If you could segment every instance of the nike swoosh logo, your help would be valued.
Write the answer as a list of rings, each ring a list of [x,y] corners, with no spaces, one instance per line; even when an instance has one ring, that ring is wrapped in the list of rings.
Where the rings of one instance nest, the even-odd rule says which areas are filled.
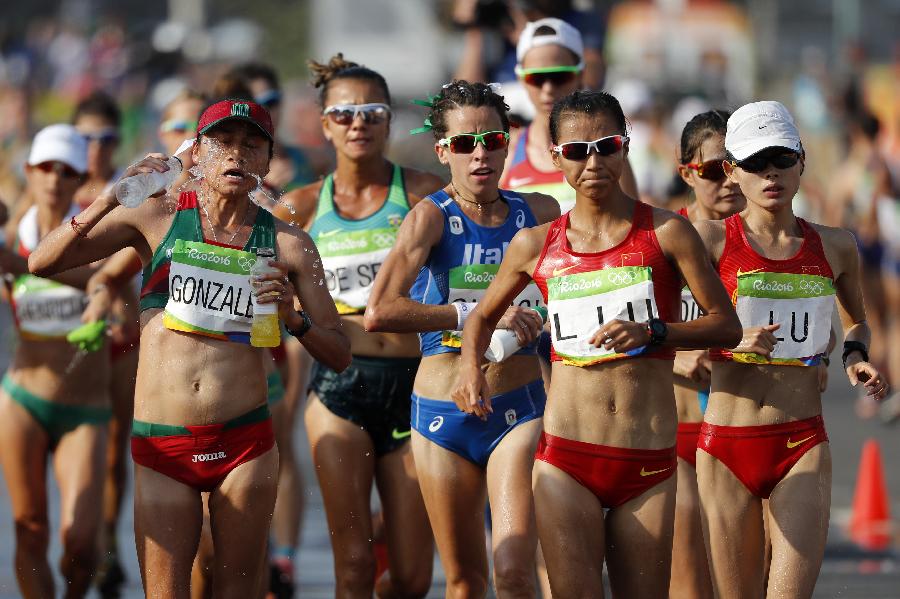
[[[744,275],[757,273],[763,270],[762,268],[758,268],[753,270],[745,271],[741,271],[739,267],[736,274],[737,277]]]
[[[791,449],[796,447],[801,444],[814,438],[815,436],[816,435],[811,435],[811,436],[795,442],[791,442],[789,438],[786,445],[788,449]]]
[[[508,183],[508,187],[513,189],[521,186],[529,184],[532,180],[529,178],[511,178]]]
[[[576,264],[564,268],[558,269],[554,269],[552,273],[552,277],[556,277],[563,273],[576,267],[580,265]]]
[[[392,438],[396,440],[400,440],[411,436],[411,430],[399,431],[396,428],[392,430]]]
[[[327,232],[323,232],[319,233],[318,238],[330,237],[341,232],[342,231],[338,229],[336,230],[332,230]]]
[[[671,469],[671,467],[666,468],[658,470],[651,471],[647,471],[642,467],[641,471],[640,472],[640,476],[644,477],[653,475],[661,473],[667,471]]]

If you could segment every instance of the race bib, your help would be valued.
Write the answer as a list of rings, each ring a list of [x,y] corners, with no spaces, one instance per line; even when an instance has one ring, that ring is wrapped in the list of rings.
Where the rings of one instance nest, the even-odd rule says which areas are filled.
[[[812,365],[818,362],[818,357],[826,351],[831,329],[835,290],[832,279],[814,275],[775,273],[748,273],[737,276],[737,292],[736,311],[744,328],[757,327],[776,323],[782,325],[774,334],[778,340],[770,359],[751,353],[733,353],[733,359],[737,362]]]
[[[500,264],[475,264],[455,267],[449,271],[449,288],[448,303],[457,302],[479,302],[483,297],[490,283],[495,277],[499,268]],[[529,283],[510,305],[534,308],[545,305],[540,291],[534,283]],[[443,331],[441,345],[458,348],[462,346],[462,331]]]
[[[623,354],[590,344],[590,340],[604,323],[614,320],[629,320],[635,322],[644,322],[658,315],[650,267],[618,267],[591,272],[568,275],[548,279],[548,308],[554,350],[566,365],[586,366],[614,359],[642,354],[646,345]]]
[[[12,294],[17,322],[21,333],[25,338],[42,339],[64,338],[68,333],[82,325],[81,316],[87,304],[86,294],[82,291],[54,281],[27,274],[16,277],[13,287]]]
[[[681,295],[681,321],[684,322],[695,320],[704,314],[701,308],[700,308],[688,287],[685,286],[682,290]]]
[[[326,284],[340,314],[355,314],[364,312],[376,274],[394,244],[397,234],[397,228],[379,228],[357,231],[337,231],[321,233],[315,240],[322,258]]]
[[[173,248],[169,278],[169,299],[166,305],[163,322],[165,327],[172,330],[192,333],[230,341],[248,343],[253,314],[251,288],[249,278],[251,269],[256,259],[254,253],[197,242],[177,240]]]

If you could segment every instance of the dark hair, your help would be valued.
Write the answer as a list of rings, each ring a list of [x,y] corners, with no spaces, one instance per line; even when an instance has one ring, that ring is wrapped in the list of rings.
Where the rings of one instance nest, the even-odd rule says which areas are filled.
[[[121,125],[121,113],[117,103],[110,95],[102,91],[95,91],[78,103],[74,111],[72,119],[73,124],[77,122],[80,117],[87,115],[99,116],[109,121],[117,128]]]
[[[714,135],[720,135],[724,138],[727,128],[727,122],[730,116],[729,112],[721,110],[711,110],[694,116],[685,126],[681,134],[680,149],[680,160],[683,165],[691,162],[692,158],[697,152],[705,140]]]
[[[274,89],[280,89],[279,79],[275,70],[270,66],[266,64],[257,62],[249,62],[232,68],[229,72],[230,75],[248,85],[252,80],[263,79]]]
[[[505,102],[503,96],[499,95],[489,86],[483,83],[470,83],[464,80],[455,80],[451,83],[444,85],[439,93],[431,99],[431,109],[425,120],[431,123],[431,129],[437,140],[445,137],[448,128],[446,120],[446,114],[460,107],[477,107],[488,106],[495,109],[501,120],[503,130],[508,132],[510,128],[508,113],[509,107]]]
[[[577,90],[554,103],[550,116],[550,133],[552,142],[556,144],[558,140],[559,122],[565,116],[577,114],[592,115],[602,111],[612,118],[621,134],[626,135],[626,120],[619,102],[615,97],[606,92],[586,90]]]
[[[218,78],[214,83],[211,96],[214,100],[209,104],[211,105],[218,101],[226,99],[230,99],[255,102],[254,96],[248,86],[243,79],[237,76],[232,72],[228,72]]]
[[[390,94],[387,83],[383,76],[369,68],[354,62],[345,60],[342,53],[338,53],[329,59],[327,64],[320,63],[312,60],[307,60],[307,66],[312,75],[311,82],[314,87],[319,89],[319,101],[321,106],[325,107],[325,100],[332,82],[342,79],[351,79],[371,81],[380,87],[389,105],[391,101]]]

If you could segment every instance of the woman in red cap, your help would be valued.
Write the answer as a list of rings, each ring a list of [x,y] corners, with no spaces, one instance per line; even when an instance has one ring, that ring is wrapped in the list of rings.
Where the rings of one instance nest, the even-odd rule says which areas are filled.
[[[247,345],[252,321],[252,304],[276,303],[280,319],[317,359],[340,371],[350,362],[349,347],[328,294],[317,249],[307,234],[276,220],[250,200],[266,171],[272,154],[273,125],[265,109],[251,102],[224,100],[209,106],[199,118],[198,139],[190,153],[199,175],[193,190],[146,201],[133,210],[119,207],[114,194],[107,191],[81,213],[48,235],[28,263],[35,274],[58,272],[108,256],[127,246],[136,248],[145,266],[141,303],[141,339],[131,451],[135,462],[135,535],[146,596],[189,598],[191,565],[196,552],[202,520],[201,492],[208,492],[212,534],[215,542],[214,596],[245,598],[257,592],[276,491],[278,460],[268,408],[262,350]],[[151,155],[127,170],[125,176],[169,170],[164,156]],[[269,261],[275,272],[250,278],[256,250],[273,249],[278,259]],[[305,310],[294,310],[295,294]]]
[[[837,298],[845,335],[842,362],[852,386],[862,383],[870,398],[884,399],[889,385],[868,359],[869,330],[860,285],[859,256],[853,236],[845,230],[810,223],[793,215],[792,201],[799,188],[805,157],[797,129],[787,109],[776,101],[747,104],[733,113],[727,121],[725,173],[741,190],[747,202],[745,210],[721,221],[705,221],[695,225],[707,244],[744,328],[741,342],[730,350],[712,349],[712,387],[695,455],[704,531],[716,597],[811,597],[824,553],[830,513],[831,455],[823,421],[818,364],[827,358],[834,304]],[[764,511],[771,543],[771,565],[766,589]]]

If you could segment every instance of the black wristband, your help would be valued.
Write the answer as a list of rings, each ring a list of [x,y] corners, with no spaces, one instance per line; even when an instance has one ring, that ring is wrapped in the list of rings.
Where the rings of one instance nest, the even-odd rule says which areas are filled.
[[[843,345],[842,361],[845,368],[847,367],[847,357],[853,352],[857,351],[861,354],[863,361],[867,362],[869,361],[869,357],[866,345],[858,341],[845,341]]]
[[[302,323],[298,329],[287,329],[291,335],[299,340],[312,328],[312,322],[309,316],[305,311],[302,310],[297,313],[302,318]]]

